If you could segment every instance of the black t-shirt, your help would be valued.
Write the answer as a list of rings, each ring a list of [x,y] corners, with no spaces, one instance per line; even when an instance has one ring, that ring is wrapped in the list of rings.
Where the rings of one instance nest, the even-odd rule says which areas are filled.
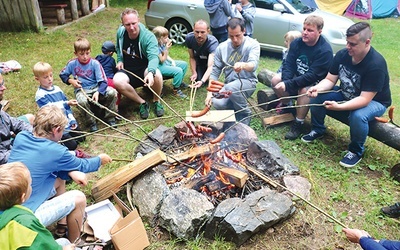
[[[205,65],[207,68],[209,54],[214,53],[219,44],[217,40],[214,36],[210,35],[207,36],[207,40],[203,45],[199,46],[194,36],[194,35],[193,31],[187,35],[185,39],[185,43],[186,47],[193,50],[194,57],[198,65]]]
[[[141,50],[139,42],[139,38],[133,39],[135,40],[130,39],[127,32],[124,33],[123,48],[123,54],[124,68],[131,71],[135,72],[139,72],[144,70],[148,65],[148,60],[141,52]]]
[[[361,62],[355,65],[352,62],[352,58],[348,53],[347,49],[343,49],[338,52],[337,53],[330,68],[329,72],[334,75],[338,75],[340,82],[340,86],[343,94],[347,100],[353,99],[355,97],[359,96],[362,91],[373,92],[377,92],[373,99],[374,100],[381,103],[387,107],[391,105],[391,93],[389,83],[389,76],[386,62],[382,55],[376,51],[372,46],[369,52]]]

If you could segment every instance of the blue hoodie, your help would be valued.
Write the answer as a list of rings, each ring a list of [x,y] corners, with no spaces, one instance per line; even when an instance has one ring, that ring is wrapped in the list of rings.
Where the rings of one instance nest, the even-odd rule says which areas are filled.
[[[212,29],[222,29],[222,31],[226,31],[226,26],[229,17],[233,17],[235,16],[232,10],[231,4],[226,0],[205,0],[204,3],[205,8],[207,11],[209,15],[210,19],[210,25]],[[225,32],[221,32],[219,33],[223,33]]]

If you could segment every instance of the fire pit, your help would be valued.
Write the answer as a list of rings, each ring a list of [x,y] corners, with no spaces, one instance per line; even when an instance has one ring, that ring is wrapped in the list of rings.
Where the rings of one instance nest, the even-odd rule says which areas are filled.
[[[138,209],[143,219],[148,221],[153,226],[158,225],[166,229],[178,237],[190,239],[204,232],[205,236],[212,239],[217,235],[240,245],[254,234],[288,218],[295,210],[290,197],[275,190],[255,173],[265,174],[279,182],[285,176],[299,174],[299,169],[283,156],[275,141],[258,141],[254,131],[249,127],[240,123],[227,130],[226,126],[233,125],[220,123],[205,125],[212,131],[199,138],[182,138],[180,132],[187,130],[186,124],[182,122],[171,128],[161,126],[150,133],[148,138],[137,149],[137,154],[147,154],[156,148],[160,148],[167,153],[171,161],[155,166],[153,170],[138,176],[131,184],[133,202]],[[212,144],[208,142],[218,136],[223,131],[227,131],[223,140],[217,144]]]

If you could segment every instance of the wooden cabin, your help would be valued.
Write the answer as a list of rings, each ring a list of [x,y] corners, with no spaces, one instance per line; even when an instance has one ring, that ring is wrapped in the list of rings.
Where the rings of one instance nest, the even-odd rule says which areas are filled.
[[[37,32],[43,30],[45,26],[44,21],[55,22],[55,25],[61,25],[76,20],[81,16],[85,16],[91,13],[89,6],[89,0],[9,0],[0,0],[0,31],[25,31],[29,30]]]

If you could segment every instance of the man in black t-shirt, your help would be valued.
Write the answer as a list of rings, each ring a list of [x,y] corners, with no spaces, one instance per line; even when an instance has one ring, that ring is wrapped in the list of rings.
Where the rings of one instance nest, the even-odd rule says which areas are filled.
[[[310,142],[322,136],[326,130],[324,120],[327,113],[336,116],[342,116],[349,121],[351,142],[349,144],[347,153],[340,162],[340,165],[347,167],[353,167],[361,160],[365,149],[364,144],[368,135],[369,129],[369,122],[384,114],[385,110],[391,105],[391,94],[389,84],[389,76],[386,62],[382,55],[377,52],[371,45],[372,32],[370,26],[367,22],[359,22],[349,27],[346,34],[347,38],[347,44],[346,48],[339,51],[334,58],[328,74],[322,81],[315,86],[311,87],[307,92],[308,96],[311,97],[311,104],[324,104],[324,106],[311,106],[311,115],[312,129],[310,133],[302,137],[303,142]],[[322,94],[318,95],[319,92],[332,89],[341,91]],[[338,80],[340,80],[340,86],[335,86]]]
[[[208,86],[208,79],[211,73],[214,61],[214,53],[219,44],[216,38],[209,34],[210,29],[206,21],[202,20],[198,20],[194,25],[194,31],[186,36],[185,43],[187,47],[190,58],[190,66],[192,74],[190,78],[192,82],[195,82],[194,87]]]

